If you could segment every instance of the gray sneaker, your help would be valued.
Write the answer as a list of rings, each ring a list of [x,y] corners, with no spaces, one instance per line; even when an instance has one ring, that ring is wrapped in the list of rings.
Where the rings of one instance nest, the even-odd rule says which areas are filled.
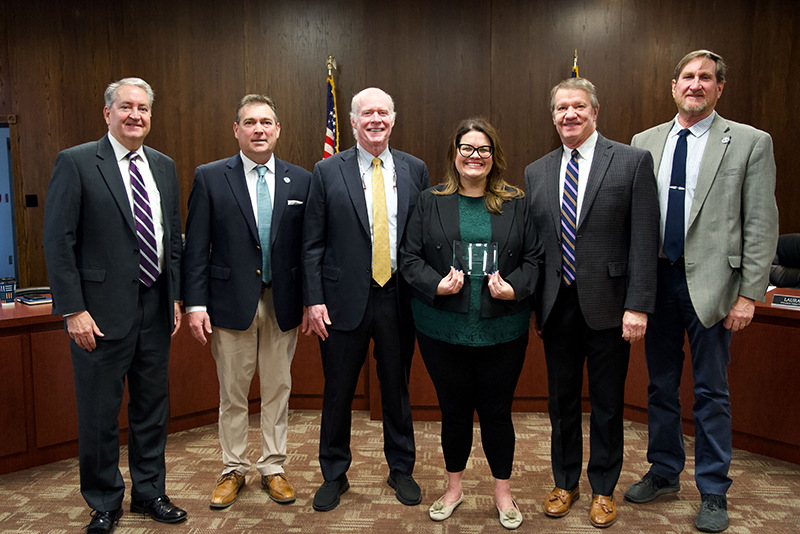
[[[678,476],[672,481],[651,472],[647,472],[641,480],[631,485],[625,493],[626,500],[635,503],[644,503],[649,502],[661,495],[678,492],[681,488]]]
[[[698,530],[705,532],[717,533],[726,530],[729,525],[727,510],[727,500],[725,495],[703,494],[701,506],[696,518],[695,525]]]

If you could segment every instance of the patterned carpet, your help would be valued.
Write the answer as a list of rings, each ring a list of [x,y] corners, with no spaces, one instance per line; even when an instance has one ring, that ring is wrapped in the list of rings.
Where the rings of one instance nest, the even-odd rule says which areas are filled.
[[[316,533],[465,533],[502,533],[493,499],[493,482],[481,448],[476,425],[474,450],[465,478],[465,501],[448,521],[434,524],[427,516],[427,507],[444,492],[446,477],[439,442],[440,423],[432,422],[415,423],[418,457],[414,475],[422,488],[423,504],[417,507],[401,506],[386,483],[387,470],[382,451],[381,422],[370,421],[367,412],[353,412],[353,464],[348,474],[352,486],[335,510],[322,514],[311,509],[313,494],[322,481],[316,456],[320,411],[290,411],[288,476],[299,494],[295,504],[277,505],[261,490],[258,477],[253,475],[234,506],[224,510],[209,510],[208,499],[221,466],[216,424],[170,435],[167,446],[167,490],[172,500],[189,512],[189,521],[178,525],[163,525],[128,512],[129,496],[125,497],[125,513],[116,532],[123,534],[231,532]],[[0,477],[0,531],[7,533],[55,533],[78,532],[89,522],[89,512],[79,492],[77,459],[71,459]],[[800,533],[800,466],[736,450],[731,471],[734,483],[728,496],[732,533]],[[569,515],[559,520],[544,517],[541,504],[552,485],[549,458],[549,421],[545,413],[514,413],[517,443],[512,489],[525,519],[518,532],[598,533],[588,522],[590,488],[584,473],[581,483],[583,494]],[[625,489],[646,471],[645,449],[647,434],[646,426],[626,421],[626,458],[617,493],[620,520],[610,530],[619,533],[695,533],[694,522],[700,499],[693,481],[693,457],[689,458],[681,492],[644,505],[629,504],[621,497]],[[251,419],[251,456],[254,461],[259,438],[256,419]],[[686,438],[687,452],[693,449],[693,439]],[[127,448],[122,448],[122,463],[126,463]],[[588,415],[584,415],[584,429],[588,434]],[[127,468],[122,470],[130,489]]]

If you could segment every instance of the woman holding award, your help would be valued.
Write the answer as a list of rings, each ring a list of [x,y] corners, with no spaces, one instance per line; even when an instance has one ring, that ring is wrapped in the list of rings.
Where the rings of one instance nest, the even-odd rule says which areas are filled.
[[[505,161],[496,130],[482,118],[464,120],[454,134],[448,152],[448,165],[443,183],[422,193],[407,226],[398,269],[413,290],[412,308],[421,354],[436,389],[442,416],[442,445],[448,477],[447,492],[429,508],[429,516],[437,522],[448,518],[463,499],[462,478],[472,447],[473,415],[477,409],[484,450],[495,481],[495,498],[501,524],[510,530],[519,527],[523,518],[511,495],[510,484],[515,442],[511,411],[513,395],[523,364],[528,338],[533,295],[537,285],[543,253],[523,191],[504,182]]]

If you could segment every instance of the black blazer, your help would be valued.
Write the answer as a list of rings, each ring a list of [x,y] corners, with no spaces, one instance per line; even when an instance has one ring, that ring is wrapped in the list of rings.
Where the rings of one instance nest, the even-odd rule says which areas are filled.
[[[436,297],[436,290],[441,279],[449,273],[453,257],[453,241],[462,239],[459,224],[458,194],[436,195],[433,190],[442,190],[444,186],[440,185],[422,192],[416,208],[409,221],[405,240],[401,248],[400,273],[413,290],[413,295],[429,306],[453,312],[467,313],[469,308],[470,286],[470,277],[465,276],[464,285],[458,294]],[[498,243],[498,269],[502,278],[514,288],[515,300],[511,301],[499,300],[492,297],[488,288],[487,277],[482,280],[481,301],[481,316],[486,317],[498,317],[517,313],[527,306],[536,289],[544,251],[537,234],[527,199],[521,198],[503,202],[503,214],[490,214],[492,233],[491,240]]]
[[[597,330],[621,326],[625,309],[650,313],[655,310],[656,274],[660,216],[652,157],[649,152],[605,139],[599,134],[578,223],[576,242],[576,282],[581,311],[590,328]],[[525,183],[535,222],[546,251],[546,264],[543,290],[535,308],[540,329],[544,326],[555,301],[561,284],[561,234],[559,176],[563,147],[559,148],[529,165],[525,171]]]
[[[304,286],[304,301],[305,305],[325,304],[334,329],[348,331],[355,329],[360,323],[365,313],[372,275],[372,248],[368,215],[355,146],[321,161],[315,165],[305,217],[305,232],[303,242]],[[397,244],[402,242],[408,217],[416,204],[419,193],[431,186],[425,162],[413,156],[397,150],[392,151],[397,180]]]
[[[133,215],[112,146],[107,137],[62,151],[57,156],[46,196],[43,242],[53,300],[53,314],[71,314],[83,311],[89,312],[107,340],[120,339],[130,331],[137,309],[139,294],[139,248]],[[164,233],[163,241],[165,266],[161,276],[166,276],[168,292],[174,302],[180,299],[181,228],[179,206],[179,189],[175,164],[169,157],[145,146],[144,151],[160,194]],[[175,321],[170,307],[169,321]]]
[[[184,301],[185,306],[207,306],[212,325],[235,330],[246,330],[251,324],[256,312],[260,296],[262,260],[259,237],[252,205],[245,179],[242,158],[238,155],[197,167],[188,205],[185,248],[183,259]],[[271,227],[271,257],[273,302],[278,325],[284,332],[297,327],[302,321],[302,289],[301,260],[302,228],[311,174],[306,170],[275,158],[275,188]]]

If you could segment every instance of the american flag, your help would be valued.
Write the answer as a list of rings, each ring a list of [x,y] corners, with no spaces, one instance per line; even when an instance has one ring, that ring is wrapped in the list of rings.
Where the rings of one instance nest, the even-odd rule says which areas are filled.
[[[332,74],[329,74],[327,80],[327,120],[323,159],[331,156],[339,151],[339,143],[338,120],[336,106],[335,87]]]

